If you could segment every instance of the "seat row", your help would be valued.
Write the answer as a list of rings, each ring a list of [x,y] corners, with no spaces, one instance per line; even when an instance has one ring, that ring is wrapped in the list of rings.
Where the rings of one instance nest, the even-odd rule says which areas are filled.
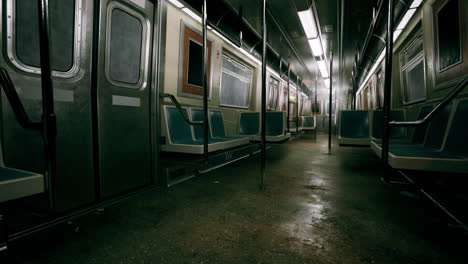
[[[377,141],[381,140],[383,133],[382,129],[383,115],[383,110],[343,110],[339,112],[339,130],[338,141],[340,145],[356,145],[369,146],[372,141]],[[403,140],[406,136],[406,132],[404,128],[397,128],[391,131],[391,140]],[[405,110],[392,110],[390,114],[390,120],[401,121],[405,120]]]
[[[468,114],[468,98],[456,100],[448,105],[431,120],[427,125],[418,127],[414,130],[412,138],[408,141],[404,142],[391,142],[389,149],[389,165],[393,168],[398,169],[428,171],[435,172],[468,173],[468,125],[466,121]],[[372,149],[380,158],[382,153],[382,147],[379,141],[374,141],[370,143]],[[419,119],[425,117],[435,106],[429,105],[420,109]]]
[[[162,121],[164,125],[162,132],[166,140],[162,146],[162,151],[197,154],[203,154],[204,127],[199,125],[190,125],[184,118],[183,114],[173,105],[165,105],[163,113]],[[209,109],[208,119],[209,123],[209,128],[208,151],[213,152],[249,144],[249,141],[260,141],[260,113],[256,112],[246,112],[240,113],[238,135],[234,136],[227,136],[225,130],[223,112],[218,109]],[[266,138],[268,142],[278,142],[286,140],[291,136],[285,132],[285,112],[266,112]],[[182,107],[183,111],[189,117],[191,121],[203,121],[203,109],[196,107]]]
[[[273,111],[271,112],[266,112],[266,129],[265,133],[267,142],[275,143],[284,141],[288,140],[292,136],[288,133],[286,133],[286,112],[279,112]],[[261,141],[260,128],[261,124],[260,123],[261,120],[259,112],[241,112],[239,120],[239,135],[248,137],[252,141],[256,142]]]
[[[296,118],[291,119],[289,122],[290,126],[289,127],[289,132],[294,133],[297,131],[315,131],[316,129],[316,118],[313,116],[299,116],[298,122],[296,122]],[[296,129],[297,124],[298,125],[298,129]]]

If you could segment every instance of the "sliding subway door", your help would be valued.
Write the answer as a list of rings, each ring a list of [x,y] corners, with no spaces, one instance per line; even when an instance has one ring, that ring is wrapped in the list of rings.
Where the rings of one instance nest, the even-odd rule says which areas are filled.
[[[102,197],[110,197],[151,183],[151,160],[150,89],[153,12],[155,7],[151,1],[139,0],[116,1],[102,0],[100,7],[100,22],[99,39],[98,106],[99,154],[100,188]]]

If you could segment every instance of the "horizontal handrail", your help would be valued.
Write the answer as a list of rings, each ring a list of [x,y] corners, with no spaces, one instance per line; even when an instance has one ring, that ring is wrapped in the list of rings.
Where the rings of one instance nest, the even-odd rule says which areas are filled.
[[[423,125],[429,122],[453,100],[457,95],[465,89],[468,83],[468,77],[466,77],[438,104],[438,105],[428,114],[422,119],[414,121],[393,121],[389,122],[390,127],[391,126],[412,127]]]
[[[161,98],[168,98],[173,102],[177,109],[181,114],[186,122],[191,125],[204,125],[204,121],[191,121],[187,114],[183,109],[179,102],[177,100],[174,95],[166,93],[162,93],[161,96]]]
[[[36,130],[38,131],[42,129],[42,122],[33,122],[29,119],[28,115],[14,86],[8,73],[4,68],[0,68],[0,83],[12,108],[16,118],[19,123],[24,129],[29,130]]]

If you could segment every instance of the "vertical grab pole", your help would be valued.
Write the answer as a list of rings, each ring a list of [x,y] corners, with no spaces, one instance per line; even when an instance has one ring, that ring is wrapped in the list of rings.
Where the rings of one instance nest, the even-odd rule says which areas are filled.
[[[52,77],[49,46],[49,19],[48,0],[38,0],[39,24],[40,52],[41,77],[42,97],[42,102],[43,112],[42,116],[44,145],[47,165],[47,170],[46,185],[49,196],[49,203],[50,209],[55,210],[55,194],[56,172],[56,118],[54,110],[54,101]]]
[[[263,0],[262,11],[262,76],[261,107],[261,171],[259,188],[262,190],[265,189],[265,185],[266,159],[266,71],[267,41],[267,31],[266,18],[267,12],[266,8],[267,3],[265,2],[268,0]]]
[[[315,100],[314,117],[314,123],[315,127],[314,132],[314,136],[315,142],[317,139],[317,107],[318,107],[317,103],[317,94],[318,88],[317,90],[318,82],[318,78],[316,75],[315,82]]]
[[[209,132],[208,111],[208,91],[207,78],[208,58],[207,35],[207,7],[206,0],[203,0],[202,13],[202,20],[203,28],[202,32],[203,42],[203,57],[202,70],[203,74],[202,78],[203,94],[203,113],[204,131],[203,146],[205,162],[209,161],[208,160],[208,152],[209,154],[208,147]]]
[[[290,108],[289,110],[290,104],[290,65],[288,62],[288,73],[287,90],[287,124],[287,133],[291,132],[290,131]]]
[[[333,101],[332,94],[333,90],[332,89],[333,66],[333,53],[331,50],[330,55],[330,60],[329,79],[329,113],[328,117],[329,125],[328,123],[329,128],[328,143],[328,153],[331,154],[331,150],[332,132],[332,99]]]
[[[394,16],[393,11],[393,0],[388,0],[388,7],[386,41],[385,71],[384,96],[383,123],[382,150],[382,159],[385,165],[384,180],[388,176],[386,175],[388,162],[389,141],[390,137],[390,131],[391,127],[389,126],[391,106],[391,96],[392,92],[391,90],[392,80],[391,82],[392,74],[393,46],[393,20]]]

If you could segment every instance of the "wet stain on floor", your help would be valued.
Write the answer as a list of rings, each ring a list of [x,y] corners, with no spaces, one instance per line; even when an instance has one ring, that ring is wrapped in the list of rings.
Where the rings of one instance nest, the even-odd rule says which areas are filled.
[[[380,182],[381,164],[369,148],[342,147],[334,146],[332,154],[327,156],[326,136],[319,135],[317,144],[312,137],[305,136],[281,145],[274,145],[268,153],[267,186],[266,191],[259,191],[258,187],[260,167],[258,157],[249,158],[214,171],[165,190],[159,189],[136,196],[123,202],[84,217],[13,245],[5,263],[45,263],[49,264],[108,263],[246,263],[302,263],[306,264],[345,263],[468,263],[466,251],[467,237],[447,227],[442,216],[421,200],[404,195]]]

